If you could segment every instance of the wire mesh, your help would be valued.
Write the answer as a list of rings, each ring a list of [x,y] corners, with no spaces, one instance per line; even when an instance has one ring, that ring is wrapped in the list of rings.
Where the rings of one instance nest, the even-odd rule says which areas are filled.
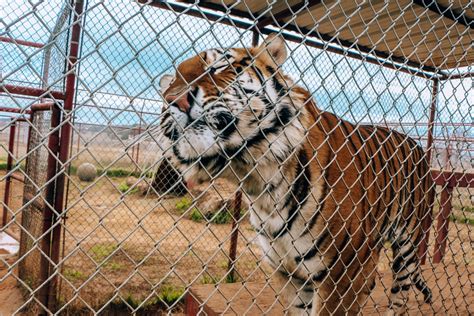
[[[403,313],[406,306],[411,313],[472,313],[473,167],[472,11],[467,1],[454,4],[443,1],[381,1],[362,3],[355,1],[179,1],[55,1],[8,3],[3,15],[1,113],[11,113],[1,122],[1,161],[12,156],[15,166],[2,172],[2,207],[7,211],[6,224],[1,231],[19,240],[19,253],[1,257],[0,295],[9,282],[15,282],[23,297],[6,312],[97,313],[102,312],[216,314],[357,314]],[[10,153],[8,127],[18,124],[14,151]],[[48,111],[35,111],[33,104],[52,104]],[[24,183],[11,178],[21,173]],[[13,190],[4,191],[9,180]]]

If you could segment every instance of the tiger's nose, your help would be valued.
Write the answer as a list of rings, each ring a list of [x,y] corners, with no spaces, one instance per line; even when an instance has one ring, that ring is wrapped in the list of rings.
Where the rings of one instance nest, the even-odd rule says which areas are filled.
[[[190,108],[190,103],[188,99],[188,93],[182,93],[184,94],[174,95],[169,95],[165,97],[165,99],[169,104],[173,104],[178,107],[181,111],[185,113],[189,112]]]

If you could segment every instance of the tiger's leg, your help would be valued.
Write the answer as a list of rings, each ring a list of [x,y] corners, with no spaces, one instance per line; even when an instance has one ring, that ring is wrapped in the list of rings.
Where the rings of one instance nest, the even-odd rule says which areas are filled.
[[[314,292],[314,285],[309,281],[292,276],[291,278],[286,272],[277,271],[274,278],[277,283],[279,294],[285,304],[285,314],[293,316],[294,315],[310,315],[312,308],[312,303]]]
[[[371,292],[375,288],[376,268],[378,257],[375,253],[374,257],[368,258],[359,264],[353,264],[348,266],[339,273],[328,278],[318,289],[318,291],[313,300],[314,311],[312,315],[358,315],[363,307],[366,303]]]
[[[393,282],[391,290],[389,315],[400,315],[405,313],[408,299],[408,291],[413,284],[414,286],[423,293],[425,302],[430,302],[432,295],[421,274],[420,264],[417,252],[416,241],[415,243],[411,237],[401,237],[399,242],[395,241],[392,245],[393,255],[392,271],[393,275]]]

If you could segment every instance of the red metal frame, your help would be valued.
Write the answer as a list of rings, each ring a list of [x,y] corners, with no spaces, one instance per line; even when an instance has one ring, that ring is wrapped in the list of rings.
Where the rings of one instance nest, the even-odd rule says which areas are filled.
[[[29,41],[16,39],[11,38],[3,36],[0,36],[0,42],[11,43],[12,43],[24,46],[39,48],[43,48],[45,45],[41,43],[37,43]]]
[[[41,97],[47,98],[51,97],[56,99],[63,100],[66,98],[65,93],[58,91],[44,89],[38,88],[19,86],[7,84],[0,86],[0,93],[6,93],[22,95],[24,96]]]

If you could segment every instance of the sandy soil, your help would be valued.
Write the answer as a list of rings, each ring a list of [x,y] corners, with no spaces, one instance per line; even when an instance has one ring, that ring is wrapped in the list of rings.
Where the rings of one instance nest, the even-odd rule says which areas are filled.
[[[231,224],[212,224],[204,220],[197,222],[189,219],[196,206],[203,211],[213,207],[213,200],[231,198],[234,189],[220,180],[207,189],[214,192],[193,203],[192,197],[159,199],[153,195],[143,196],[139,193],[124,194],[117,188],[127,180],[123,178],[101,178],[92,183],[81,182],[75,177],[71,177],[69,189],[67,218],[64,230],[64,244],[60,280],[60,302],[67,305],[70,311],[78,310],[87,305],[96,310],[105,304],[112,302],[135,306],[159,301],[167,293],[179,293],[193,285],[226,281],[227,266],[230,242]],[[266,279],[271,273],[269,267],[261,261],[261,252],[255,242],[255,234],[245,216],[240,223],[236,268],[238,280],[248,280],[253,282]],[[473,265],[473,254],[470,244],[474,239],[473,226],[450,222],[447,253],[443,263],[447,265]],[[0,283],[0,293],[13,293],[14,299],[19,298],[14,290],[15,279],[10,277]],[[16,183],[13,187],[12,209],[18,210],[21,204],[22,186]],[[389,270],[390,249],[383,252],[378,268],[384,273]],[[459,212],[459,205],[465,205],[466,190],[453,203],[455,212]],[[9,229],[14,235],[19,233],[20,216],[17,216]],[[429,249],[431,253],[435,237],[432,232]],[[188,205],[184,210],[177,207],[185,201]],[[3,194],[4,183],[0,183],[0,194]]]
[[[17,258],[10,258],[8,259],[0,259],[0,278],[2,281],[0,283],[0,316],[4,316],[11,315],[20,308],[24,301],[24,300],[19,288],[17,287],[17,283],[16,278],[12,275],[17,273],[14,269],[10,274],[8,270],[8,265],[13,265]],[[3,279],[7,274],[10,275]]]

